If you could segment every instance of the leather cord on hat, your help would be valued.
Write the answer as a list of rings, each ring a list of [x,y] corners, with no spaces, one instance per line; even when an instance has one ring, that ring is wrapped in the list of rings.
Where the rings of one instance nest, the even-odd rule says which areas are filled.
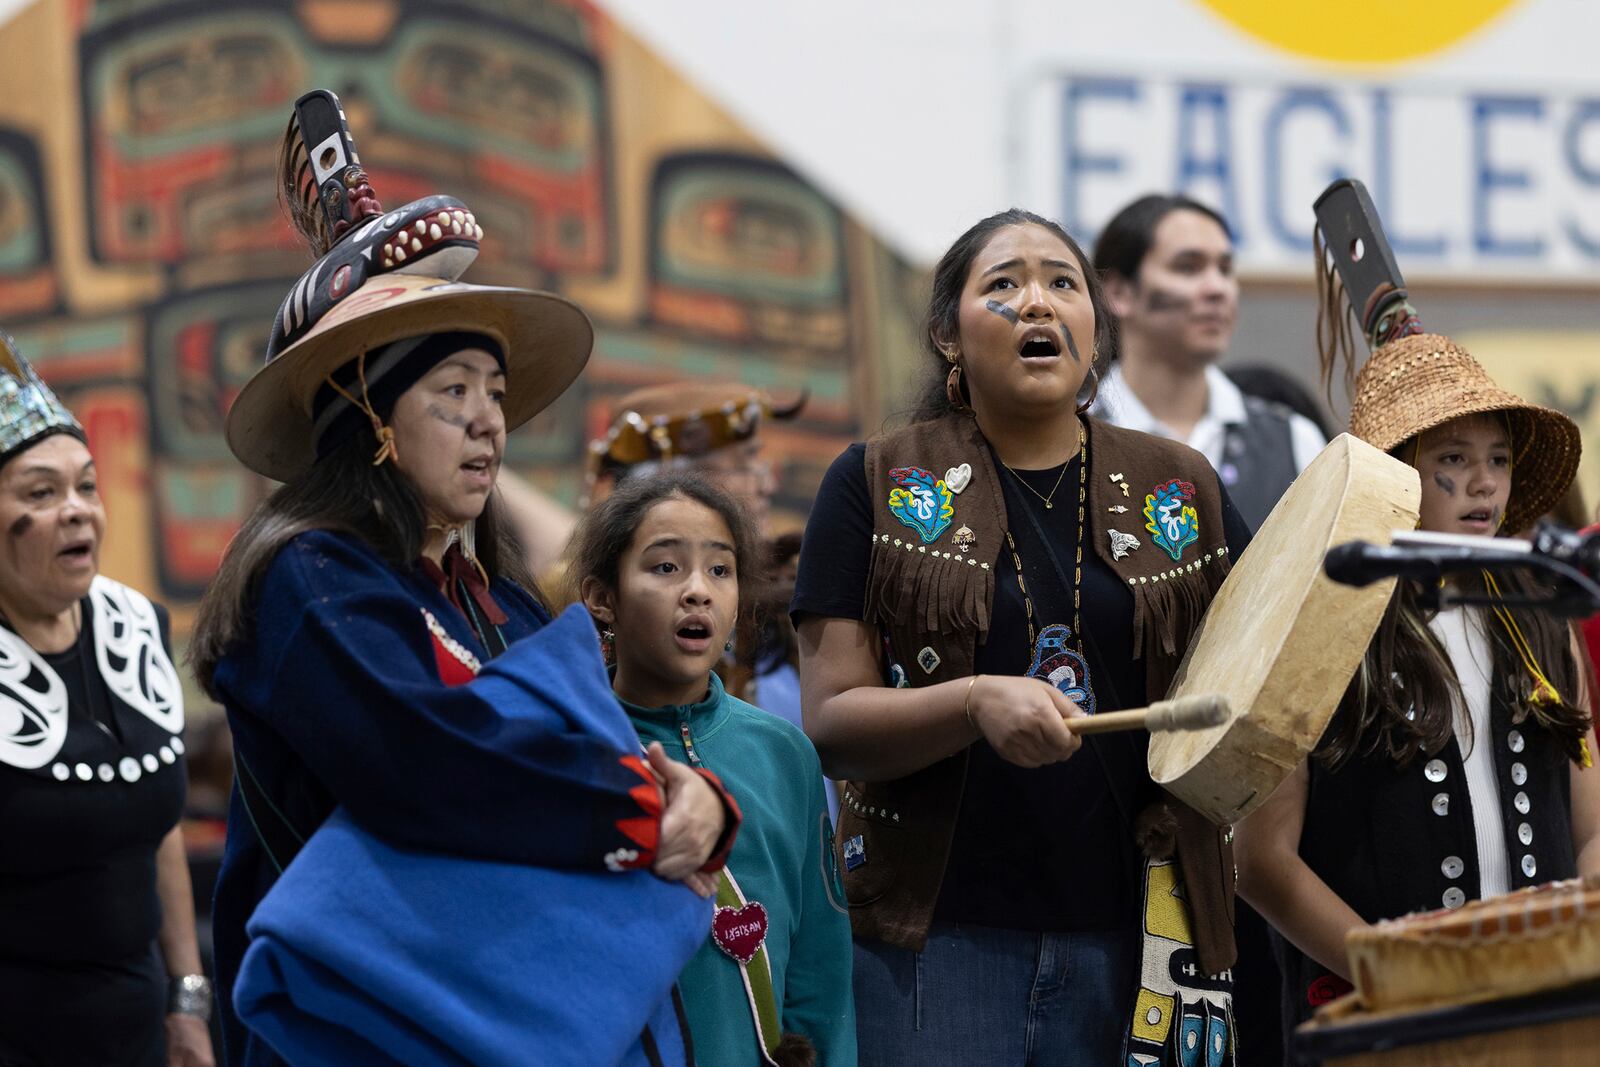
[[[361,397],[359,401],[336,381],[331,373],[325,377],[325,382],[350,404],[364,412],[370,420],[379,446],[372,464],[379,467],[387,460],[399,461],[392,428],[388,427],[378,415],[370,402],[364,371],[366,353],[364,349],[357,357],[358,380],[361,387]]]

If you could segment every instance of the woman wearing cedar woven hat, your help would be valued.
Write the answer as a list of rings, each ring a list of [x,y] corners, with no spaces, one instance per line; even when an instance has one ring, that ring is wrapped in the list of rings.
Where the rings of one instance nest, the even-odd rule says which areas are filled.
[[[229,446],[247,467],[285,482],[244,524],[201,606],[191,653],[201,682],[228,710],[239,771],[215,907],[216,950],[229,1059],[232,1064],[278,1063],[276,1052],[242,1025],[231,996],[247,947],[262,948],[260,921],[245,927],[271,888],[292,882],[336,807],[381,843],[452,856],[582,872],[645,868],[708,893],[737,823],[737,811],[718,783],[653,751],[648,765],[616,739],[634,737],[609,688],[592,627],[580,608],[551,621],[494,506],[493,487],[507,432],[529,419],[570,385],[589,357],[593,330],[580,309],[550,293],[457,284],[483,233],[472,214],[453,197],[431,196],[384,215],[361,170],[336,98],[320,90],[300,99],[284,145],[284,189],[297,225],[321,257],[287,296],[274,323],[266,366],[245,386],[227,417]],[[347,1002],[311,1024],[276,1024],[270,1038],[285,1058],[315,1059],[299,1041],[326,1038],[328,1021],[354,1026]],[[403,1042],[451,1007],[430,996],[414,1011],[392,1001]],[[400,1052],[369,1031],[339,1037],[383,1047],[396,1062],[435,1062],[408,1045]],[[465,947],[426,962],[443,974],[475,952]],[[618,1032],[634,1043],[661,1016],[648,1013]],[[701,925],[686,937],[689,958],[705,931]],[[466,990],[471,977],[451,974],[447,983]],[[295,1010],[313,1011],[300,989]]]
[[[1518,602],[1541,589],[1520,572],[1485,573],[1452,579],[1454,592],[1484,597],[1491,607],[1426,608],[1421,583],[1401,580],[1376,639],[1319,748],[1238,831],[1239,890],[1284,937],[1285,1020],[1305,1020],[1313,1008],[1351,988],[1343,942],[1348,931],[1381,919],[1461,904],[1575,874],[1600,874],[1600,772],[1590,769],[1594,734],[1572,634],[1560,621]],[[1355,383],[1349,432],[1417,468],[1421,483],[1420,529],[1449,534],[1505,535],[1524,530],[1562,498],[1576,471],[1581,446],[1577,429],[1566,415],[1528,403],[1496,385],[1474,359],[1447,337],[1423,332],[1363,189],[1340,183],[1318,200],[1320,225],[1374,350]],[[1342,355],[1348,372],[1350,351],[1341,298],[1318,248],[1325,284],[1323,367],[1328,380]],[[1362,248],[1362,271],[1354,272],[1345,249]]]

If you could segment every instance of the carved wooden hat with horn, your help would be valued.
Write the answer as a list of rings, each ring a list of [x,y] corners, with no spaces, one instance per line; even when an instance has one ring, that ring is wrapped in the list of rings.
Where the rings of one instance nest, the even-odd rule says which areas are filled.
[[[274,319],[265,365],[247,382],[229,411],[225,430],[230,449],[249,468],[283,481],[306,471],[326,449],[330,432],[350,423],[350,408],[382,435],[380,394],[390,402],[420,375],[414,353],[420,350],[444,357],[426,338],[457,334],[496,355],[507,373],[503,412],[509,432],[528,420],[564,392],[586,364],[593,346],[593,327],[580,308],[558,295],[526,289],[472,285],[457,280],[476,257],[484,232],[474,213],[456,197],[434,194],[385,213],[363,171],[338,98],[324,89],[300,97],[285,138],[281,166],[282,191],[294,224],[319,258],[291,288]]]
[[[1528,528],[1563,497],[1577,470],[1582,444],[1577,426],[1563,413],[1530,403],[1496,384],[1477,361],[1449,337],[1424,331],[1368,192],[1358,180],[1342,179],[1329,186],[1316,201],[1316,267],[1322,301],[1318,311],[1318,340],[1325,386],[1331,387],[1336,366],[1343,364],[1345,383],[1353,389],[1349,432],[1386,452],[1464,415],[1489,414],[1503,418],[1511,440],[1512,484],[1503,530],[1514,533]],[[1351,383],[1355,359],[1351,334],[1356,323],[1373,351]]]

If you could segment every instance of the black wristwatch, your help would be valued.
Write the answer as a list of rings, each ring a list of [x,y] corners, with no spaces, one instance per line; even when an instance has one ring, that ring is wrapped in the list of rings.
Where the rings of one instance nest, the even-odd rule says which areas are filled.
[[[168,1013],[194,1016],[206,1022],[210,1020],[213,1001],[213,989],[211,981],[201,973],[170,978],[168,989]]]

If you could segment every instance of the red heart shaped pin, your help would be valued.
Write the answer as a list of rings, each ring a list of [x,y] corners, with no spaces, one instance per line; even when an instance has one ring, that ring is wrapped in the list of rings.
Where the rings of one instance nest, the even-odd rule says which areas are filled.
[[[738,909],[725,906],[716,909],[712,925],[713,940],[721,951],[742,964],[748,964],[754,957],[764,942],[768,926],[768,917],[765,907],[758,902],[751,902]]]

